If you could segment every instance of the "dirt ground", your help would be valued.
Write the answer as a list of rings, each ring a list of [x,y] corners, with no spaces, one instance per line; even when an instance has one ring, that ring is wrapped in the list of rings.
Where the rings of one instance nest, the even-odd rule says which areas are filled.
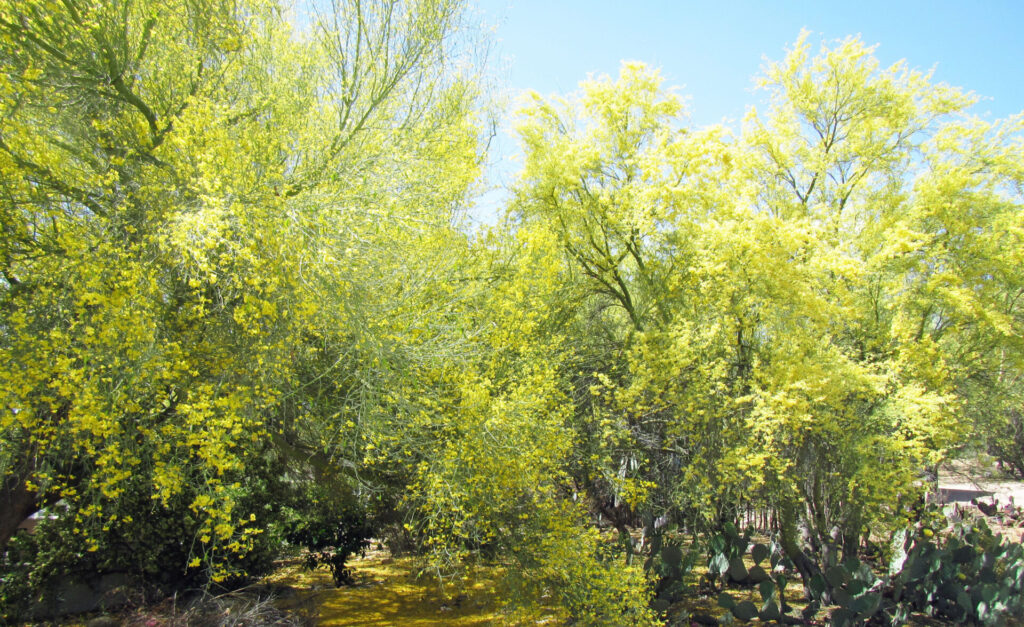
[[[1024,507],[1024,481],[1002,477],[992,465],[976,461],[956,461],[941,467],[939,475],[939,487],[945,502],[969,502],[972,498],[984,499],[990,502],[994,500],[1002,504],[1014,504]]]
[[[538,608],[532,613],[516,616],[505,613],[495,592],[500,573],[496,567],[482,566],[470,569],[461,581],[451,581],[442,589],[432,577],[419,574],[416,561],[412,558],[394,558],[385,550],[371,550],[350,562],[356,585],[336,588],[326,570],[306,571],[296,561],[283,567],[264,581],[277,587],[280,608],[306,616],[317,626],[340,626],[344,625],[377,626],[403,625],[414,626],[452,625],[465,627],[491,625],[542,625],[563,623],[565,618],[554,608]]]

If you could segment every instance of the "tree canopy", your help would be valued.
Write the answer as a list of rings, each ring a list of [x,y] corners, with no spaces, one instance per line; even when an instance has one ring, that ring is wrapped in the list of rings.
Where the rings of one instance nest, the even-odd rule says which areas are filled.
[[[669,520],[693,534],[712,534],[759,511],[808,587],[875,532],[900,530],[924,486],[919,476],[971,442],[983,446],[1019,417],[1024,359],[1024,115],[992,122],[970,115],[974,96],[899,64],[883,69],[863,42],[851,38],[813,51],[805,33],[760,79],[767,106],[750,109],[740,128],[689,126],[681,99],[642,63],[625,63],[619,76],[590,79],[564,100],[531,95],[516,115],[525,161],[499,224],[474,231],[462,217],[482,173],[487,118],[462,3],[452,0],[338,0],[291,20],[292,10],[273,1],[5,0],[0,6],[0,449],[0,553],[24,519],[44,506],[58,509],[76,551],[101,554],[161,516],[176,522],[159,566],[219,583],[258,568],[248,558],[290,538],[311,538],[311,519],[373,535],[418,553],[434,574],[451,578],[475,558],[503,560],[515,603],[537,603],[549,593],[580,622],[636,624],[653,621],[651,571],[631,559]]]

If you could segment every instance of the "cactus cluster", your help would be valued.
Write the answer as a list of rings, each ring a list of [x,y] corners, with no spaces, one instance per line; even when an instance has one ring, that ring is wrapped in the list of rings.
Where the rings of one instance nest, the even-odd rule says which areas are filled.
[[[750,600],[739,601],[727,592],[719,593],[718,604],[729,611],[733,617],[743,620],[751,620],[758,617],[761,621],[782,621],[785,614],[792,609],[785,601],[784,594],[787,579],[784,575],[778,574],[775,579],[767,579],[758,584],[758,588],[762,601],[760,608]]]
[[[654,598],[651,603],[651,608],[660,613],[666,612],[672,604],[682,599],[686,593],[685,578],[694,567],[698,553],[694,545],[686,552],[677,540],[666,540],[664,533],[658,533],[651,538],[650,555],[644,565],[645,571],[656,576]]]
[[[742,586],[757,586],[762,600],[760,607],[750,601],[738,601],[727,592],[720,592],[718,599],[719,605],[730,612],[729,616],[744,620],[758,619],[781,621],[784,615],[792,609],[785,601],[785,590],[788,580],[784,573],[791,565],[779,546],[774,541],[767,544],[751,542],[752,531],[748,529],[743,535],[739,533],[735,525],[725,524],[721,533],[711,539],[709,543],[710,554],[708,572],[710,578]],[[748,569],[744,559],[748,553],[753,565]]]
[[[1024,610],[1024,547],[992,534],[983,519],[955,524],[941,544],[935,533],[928,527],[900,532],[894,540],[895,553],[886,577],[877,577],[869,566],[852,557],[810,581],[813,608],[825,598],[838,607],[831,613],[830,624],[837,627],[863,624],[869,620],[882,625],[903,625],[913,612],[919,612],[954,623],[997,625]]]
[[[883,600],[885,581],[874,573],[871,567],[854,556],[850,556],[846,560],[827,569],[821,574],[813,576],[808,583],[808,588],[811,598],[810,602],[803,612],[805,618],[813,617],[826,602],[837,607],[831,612],[830,623],[833,627],[843,627],[862,624],[879,613]]]
[[[999,624],[1011,616],[1020,617],[1024,610],[1024,548],[1020,543],[1010,541],[992,532],[983,519],[956,524],[942,544],[937,543],[934,534],[927,529],[915,534],[904,532],[896,541],[897,552],[890,567],[889,579],[892,609],[887,611],[894,623],[905,621],[910,612],[919,611],[953,622],[989,625]]]
[[[1003,624],[1010,618],[1024,615],[1024,546],[993,534],[982,519],[956,524],[941,541],[929,527],[899,532],[894,539],[894,555],[887,573],[880,575],[868,564],[853,556],[827,568],[805,582],[810,601],[803,611],[803,620],[811,620],[826,607],[831,608],[828,623],[833,627],[851,627],[857,625],[904,625],[912,613],[923,613],[953,623],[987,625]],[[733,619],[785,622],[800,622],[788,614],[792,609],[784,600],[786,561],[774,543],[749,545],[749,537],[737,534],[734,527],[729,526],[712,542],[708,573],[727,583],[758,586],[762,601],[760,608],[751,601],[739,601],[727,592],[720,592],[717,603],[729,612],[720,621],[727,622]],[[755,566],[747,569],[743,561],[748,548]],[[766,572],[759,564],[769,558],[772,568]]]
[[[751,537],[752,531],[748,529],[743,535],[739,533],[735,525],[727,522],[721,533],[712,538],[709,542],[710,557],[708,563],[709,576],[727,583],[733,583],[741,585],[758,585],[771,577],[760,564],[770,558],[771,568],[784,568],[789,565],[780,548],[773,543],[769,546],[752,542]],[[749,552],[755,565],[748,570],[744,562],[744,556]]]

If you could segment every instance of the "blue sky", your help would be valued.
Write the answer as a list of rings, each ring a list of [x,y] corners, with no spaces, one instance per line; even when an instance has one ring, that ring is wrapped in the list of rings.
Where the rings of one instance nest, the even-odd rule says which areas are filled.
[[[779,60],[804,27],[810,31],[812,44],[858,34],[865,43],[878,45],[876,55],[884,66],[904,58],[913,69],[935,69],[934,80],[970,90],[986,98],[974,111],[986,117],[1005,117],[1024,109],[1024,1],[855,1],[837,2],[798,0],[731,2],[572,0],[479,0],[475,18],[493,28],[490,65],[500,88],[513,97],[521,90],[532,89],[544,94],[571,92],[589,74],[616,74],[622,60],[638,60],[661,69],[667,85],[679,87],[678,93],[687,98],[691,124],[699,126],[729,120],[736,123],[749,105],[759,104],[761,93],[751,91],[752,80],[766,59]],[[508,183],[515,171],[516,142],[505,132],[497,143],[492,183]],[[500,192],[484,197],[472,213],[485,222],[505,197]]]

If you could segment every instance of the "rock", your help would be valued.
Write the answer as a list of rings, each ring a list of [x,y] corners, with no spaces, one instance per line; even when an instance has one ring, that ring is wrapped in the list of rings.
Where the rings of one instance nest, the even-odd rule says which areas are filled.
[[[98,606],[98,596],[91,586],[77,582],[71,582],[62,586],[57,593],[58,602],[57,607],[57,615],[82,613],[95,610]]]
[[[97,592],[99,593],[101,606],[105,609],[109,609],[123,606],[129,602],[129,595],[132,589],[132,580],[127,574],[121,573],[110,573],[102,576],[97,586]]]

